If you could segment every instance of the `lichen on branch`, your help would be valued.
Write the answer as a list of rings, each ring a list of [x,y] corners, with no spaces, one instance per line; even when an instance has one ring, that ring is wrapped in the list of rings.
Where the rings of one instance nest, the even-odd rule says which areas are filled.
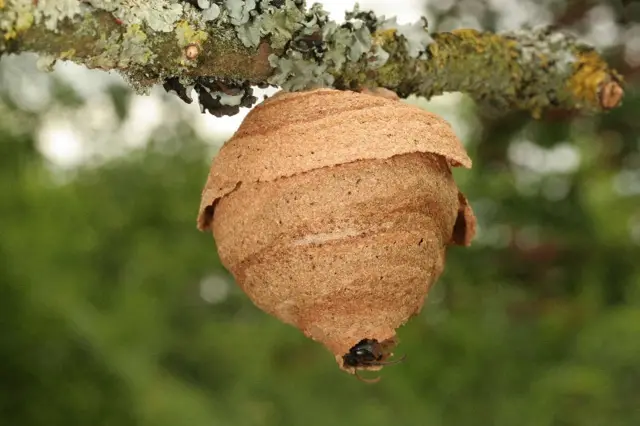
[[[599,112],[619,105],[623,94],[620,77],[593,48],[581,43],[572,35],[544,28],[499,34],[464,29],[441,33],[430,33],[423,17],[413,24],[401,25],[394,20],[356,9],[346,13],[344,24],[332,21],[319,3],[307,8],[302,0],[155,0],[0,0],[0,54],[32,51],[52,60],[68,60],[93,68],[120,71],[137,91],[143,92],[155,84],[161,84],[187,102],[192,102],[191,92],[196,90],[202,111],[218,115],[234,115],[240,107],[253,105],[252,85],[273,85],[292,91],[323,87],[358,90],[368,87],[383,87],[396,92],[402,97],[413,95],[429,97],[446,92],[463,92],[480,101],[502,110],[529,110],[536,116],[548,108],[578,109],[587,112]]]

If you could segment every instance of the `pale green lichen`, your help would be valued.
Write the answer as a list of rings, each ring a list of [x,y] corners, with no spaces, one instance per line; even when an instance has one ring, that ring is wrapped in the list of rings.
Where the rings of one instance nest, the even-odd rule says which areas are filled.
[[[202,30],[206,29],[208,22],[204,19],[203,11],[189,3],[185,3],[183,6],[183,13],[181,17],[180,21],[186,21],[194,25],[197,29]]]
[[[147,45],[147,35],[143,32],[138,24],[133,24],[128,26],[126,31],[122,38],[121,45],[121,49],[119,53],[119,67],[126,68],[132,65],[145,65],[151,62],[156,56]]]
[[[270,0],[261,0],[257,2],[253,0],[225,0],[224,6],[225,10],[224,19],[235,26],[237,35],[246,47],[257,47],[264,36],[269,36],[271,46],[275,49],[281,49],[292,37],[293,33],[301,28],[303,24],[304,13],[293,0],[285,0],[281,7],[274,6]]]
[[[0,14],[0,35],[2,35],[0,42],[15,39],[19,33],[28,29],[33,25],[35,18],[35,10],[33,6],[32,0],[8,0],[7,3]]]
[[[202,17],[205,22],[209,21],[213,21],[217,19],[220,15],[221,11],[220,7],[216,4],[212,3],[208,0],[199,0],[198,5],[203,9],[202,13]]]
[[[228,16],[230,23],[236,26],[240,26],[245,24],[249,21],[251,17],[250,12],[256,9],[256,0],[225,0],[224,4],[228,13]]]
[[[272,67],[276,68],[276,72],[268,79],[269,83],[279,86],[286,90],[293,91],[321,87],[327,87],[332,85],[334,81],[334,77],[327,70],[327,64],[318,64],[308,60],[303,57],[302,53],[295,51],[291,51],[287,57],[279,57],[274,54],[270,55],[268,59]]]
[[[224,5],[226,12],[226,20],[230,23],[235,26],[237,35],[244,45],[248,47],[254,47],[259,44],[261,36],[261,26],[262,16],[255,11],[257,5],[255,0],[225,0]],[[252,11],[255,17],[252,20]]]
[[[54,70],[54,66],[57,60],[57,57],[52,55],[40,55],[36,62],[36,66],[38,70],[45,72],[51,72]]]
[[[433,39],[428,31],[426,19],[424,17],[420,20],[414,23],[401,25],[397,23],[397,16],[386,20],[382,17],[383,22],[379,27],[380,30],[395,29],[397,33],[403,37],[406,43],[406,49],[409,57],[414,58],[424,57],[426,53],[428,46],[433,43]]]
[[[183,5],[176,0],[155,0],[151,1],[141,0],[87,0],[93,7],[111,12],[114,16],[122,21],[124,25],[133,24],[140,24],[144,23],[150,27],[153,31],[168,32],[173,31],[175,23],[179,21],[183,14]]]
[[[372,39],[370,31],[362,20],[356,19],[350,21],[352,28],[349,43],[348,41],[349,51],[348,56],[350,60],[354,62],[360,59],[360,57],[371,49],[372,45]]]
[[[104,33],[100,35],[100,39],[96,42],[96,49],[101,52],[99,55],[88,58],[86,62],[89,68],[111,69],[116,67],[120,59],[120,43],[122,39],[121,34],[113,30],[107,37]]]
[[[322,34],[323,34],[323,40],[331,40],[332,44],[331,49],[324,53],[323,57],[323,61],[332,65],[333,68],[340,69],[347,60],[347,51],[352,37],[349,31],[345,31],[339,28],[335,22],[329,22],[324,26]]]
[[[43,23],[48,30],[56,32],[59,22],[65,19],[71,19],[87,11],[87,5],[78,0],[39,0],[33,3],[36,5],[35,22],[37,24]]]
[[[381,67],[388,61],[389,57],[389,53],[382,48],[382,47],[378,45],[374,45],[372,49],[368,54],[368,63],[372,69],[376,69]]]
[[[572,72],[572,64],[576,62],[576,57],[572,52],[571,47],[576,45],[577,40],[570,34],[559,32],[551,32],[548,27],[541,26],[525,31],[513,31],[502,34],[503,36],[513,40],[517,40],[521,59],[525,63],[540,62],[545,65],[551,63],[562,73]]]
[[[308,47],[307,38],[313,35],[320,36],[323,44],[327,40],[323,31],[328,19],[320,4],[316,4],[304,15],[304,25],[300,24],[297,32],[293,32],[294,28],[291,28],[293,42],[285,53],[281,56],[273,54],[269,56],[269,64],[275,68],[274,74],[268,79],[269,83],[280,86],[286,90],[301,90],[309,88],[331,86],[334,81],[334,77],[329,71],[330,62],[323,61]],[[287,0],[285,7],[296,7],[292,1]]]
[[[306,12],[302,27],[294,35],[288,50],[282,55],[272,55],[269,59],[270,63],[275,69],[274,74],[268,79],[269,83],[281,86],[284,90],[299,90],[333,85],[335,81],[334,74],[338,74],[349,63],[362,63],[365,68],[376,69],[384,65],[390,56],[381,45],[374,43],[371,29],[376,27],[377,23],[369,20],[357,9],[353,12],[347,12],[345,23],[340,25],[328,20],[328,15],[318,3]]]
[[[79,0],[41,0],[37,1],[29,0],[8,0],[7,5],[9,10],[3,11],[0,15],[0,30],[4,35],[4,39],[8,40],[16,37],[19,33],[28,29],[35,23],[43,26],[47,29],[54,32],[58,32],[58,24],[65,19],[72,19],[87,11],[89,7]]]
[[[196,29],[193,25],[186,21],[181,21],[175,26],[175,31],[178,47],[183,48],[191,44],[202,44],[207,40],[208,36],[207,32]]]
[[[261,31],[270,37],[270,44],[273,49],[282,49],[291,38],[292,40],[294,32],[298,30],[302,27],[301,23],[305,15],[291,0],[287,0],[282,8],[266,8],[266,15],[261,20]]]
[[[150,82],[143,82],[129,74],[122,72],[120,73],[125,81],[133,91],[136,95],[145,96],[149,96],[154,85],[154,84]]]
[[[183,86],[193,88],[196,82],[196,79],[192,77],[188,76],[180,76],[178,79],[179,81]]]
[[[227,20],[221,16],[223,11],[219,4],[214,3],[212,0],[199,0],[197,7],[189,3],[184,2],[182,19],[189,22],[200,30],[204,30],[213,26],[220,27],[218,26]]]
[[[254,47],[258,45],[260,41],[261,37],[261,27],[262,21],[261,17],[259,18],[236,27],[237,35],[240,40],[245,46],[250,47]]]
[[[307,25],[314,26],[313,22],[305,23],[305,13],[299,2],[292,0],[285,0],[280,4],[276,5],[272,4],[274,0],[225,0],[219,22],[227,22],[234,26],[237,36],[246,47],[257,47],[264,37],[269,37],[271,48],[276,49],[282,49],[292,39],[293,34],[301,30]],[[315,5],[311,9],[321,10],[321,6]]]
[[[96,37],[97,34],[101,33],[100,29],[100,22],[97,17],[94,13],[88,13],[83,15],[81,20],[74,30],[74,34],[79,37],[86,37],[91,38]]]

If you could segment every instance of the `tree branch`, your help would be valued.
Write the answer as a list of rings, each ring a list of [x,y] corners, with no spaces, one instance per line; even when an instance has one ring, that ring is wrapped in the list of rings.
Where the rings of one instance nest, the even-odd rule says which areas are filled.
[[[197,1],[159,0],[148,2],[132,0],[0,0],[0,53],[36,52],[51,60],[70,60],[86,67],[120,71],[139,92],[161,83],[189,103],[192,88],[197,91],[202,109],[217,115],[231,115],[256,101],[250,85],[277,85],[286,90],[301,90],[322,86],[358,90],[365,87],[382,87],[395,91],[402,97],[413,95],[429,97],[447,92],[459,91],[501,110],[529,110],[536,116],[548,108],[578,109],[587,112],[598,112],[618,106],[623,94],[620,75],[612,70],[594,49],[579,42],[571,35],[546,29],[495,34],[466,29],[429,35],[424,18],[413,25],[399,25],[396,21],[358,10],[347,12],[345,24],[332,22],[318,4],[308,9],[295,0],[201,0]]]

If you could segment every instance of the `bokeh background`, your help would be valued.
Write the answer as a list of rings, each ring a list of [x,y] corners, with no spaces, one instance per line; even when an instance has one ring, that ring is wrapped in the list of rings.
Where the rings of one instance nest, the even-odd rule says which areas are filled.
[[[553,23],[576,32],[597,46],[627,79],[625,105],[605,115],[585,116],[559,110],[536,121],[517,111],[489,117],[465,95],[450,94],[430,100],[408,100],[448,118],[474,158],[474,169],[456,171],[458,184],[469,197],[479,219],[479,234],[472,247],[450,249],[446,272],[430,294],[423,312],[398,332],[407,362],[384,370],[382,382],[371,387],[338,370],[330,354],[296,330],[262,313],[241,293],[219,263],[211,236],[195,230],[198,201],[211,158],[244,117],[213,118],[157,89],[149,96],[133,95],[118,76],[62,63],[51,73],[40,72],[32,55],[4,58],[0,64],[0,424],[15,426],[115,425],[119,426],[388,425],[476,426],[640,426],[640,48],[640,1],[495,0],[361,1],[361,6],[409,23],[425,13],[434,32],[466,26],[486,30],[506,30]],[[337,20],[353,2],[339,0],[323,2]]]

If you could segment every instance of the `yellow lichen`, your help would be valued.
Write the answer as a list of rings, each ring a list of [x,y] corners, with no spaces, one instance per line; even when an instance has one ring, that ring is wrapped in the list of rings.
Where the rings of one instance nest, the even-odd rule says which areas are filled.
[[[132,24],[127,27],[126,31],[123,36],[124,39],[128,39],[137,43],[138,43],[142,46],[147,39],[147,35],[141,28],[141,24]]]
[[[175,31],[179,47],[184,48],[191,44],[200,44],[204,43],[208,39],[208,35],[205,31],[197,30],[188,22],[183,20],[176,25],[176,29]]]
[[[599,105],[598,95],[600,86],[609,78],[608,66],[597,52],[593,51],[576,54],[577,59],[573,66],[575,71],[568,83],[569,89],[576,99],[585,101],[592,105]]]
[[[188,46],[196,46],[199,50],[200,54],[202,44],[207,40],[208,34],[204,31],[195,29],[189,22],[182,20],[177,24],[175,32],[179,48],[184,52]],[[197,63],[196,58],[192,59],[183,54],[176,62],[181,66],[195,66]]]
[[[26,13],[28,14],[21,15],[19,16],[17,21],[16,22],[15,29],[18,33],[19,32],[25,31],[32,27],[32,26],[34,22],[35,18],[33,13]]]
[[[476,51],[480,53],[484,52],[488,40],[487,40],[486,34],[480,33],[479,31],[472,29],[458,29],[451,31],[451,34],[461,39],[463,43],[468,43],[474,47]]]
[[[133,64],[139,64],[144,65],[150,63],[155,56],[147,44],[147,35],[141,28],[141,24],[132,24],[127,27],[127,31],[123,34],[121,42],[121,49],[119,55],[119,66],[128,67]]]
[[[545,55],[541,53],[537,53],[536,55],[540,63],[540,66],[544,68],[546,68],[549,64],[549,58]]]
[[[382,46],[387,43],[395,41],[396,29],[392,28],[390,29],[380,30],[373,33],[372,36],[373,42],[377,44]]]
[[[59,58],[63,60],[69,59],[73,58],[76,54],[76,50],[73,48],[70,49],[62,52],[61,52]]]
[[[451,31],[451,34],[453,34],[461,38],[466,39],[478,39],[481,34],[479,31],[473,29],[463,28],[461,29],[456,29]]]
[[[482,33],[476,30],[472,29],[458,29],[451,31],[451,34],[457,37],[462,40],[463,44],[467,44],[472,46],[476,52],[481,53],[485,52],[486,46],[485,38]]]
[[[31,28],[33,24],[35,19],[33,13],[29,11],[18,10],[13,12],[13,17],[11,17],[8,24],[13,26],[5,31],[4,36],[4,40],[9,40],[14,39],[21,33]]]

